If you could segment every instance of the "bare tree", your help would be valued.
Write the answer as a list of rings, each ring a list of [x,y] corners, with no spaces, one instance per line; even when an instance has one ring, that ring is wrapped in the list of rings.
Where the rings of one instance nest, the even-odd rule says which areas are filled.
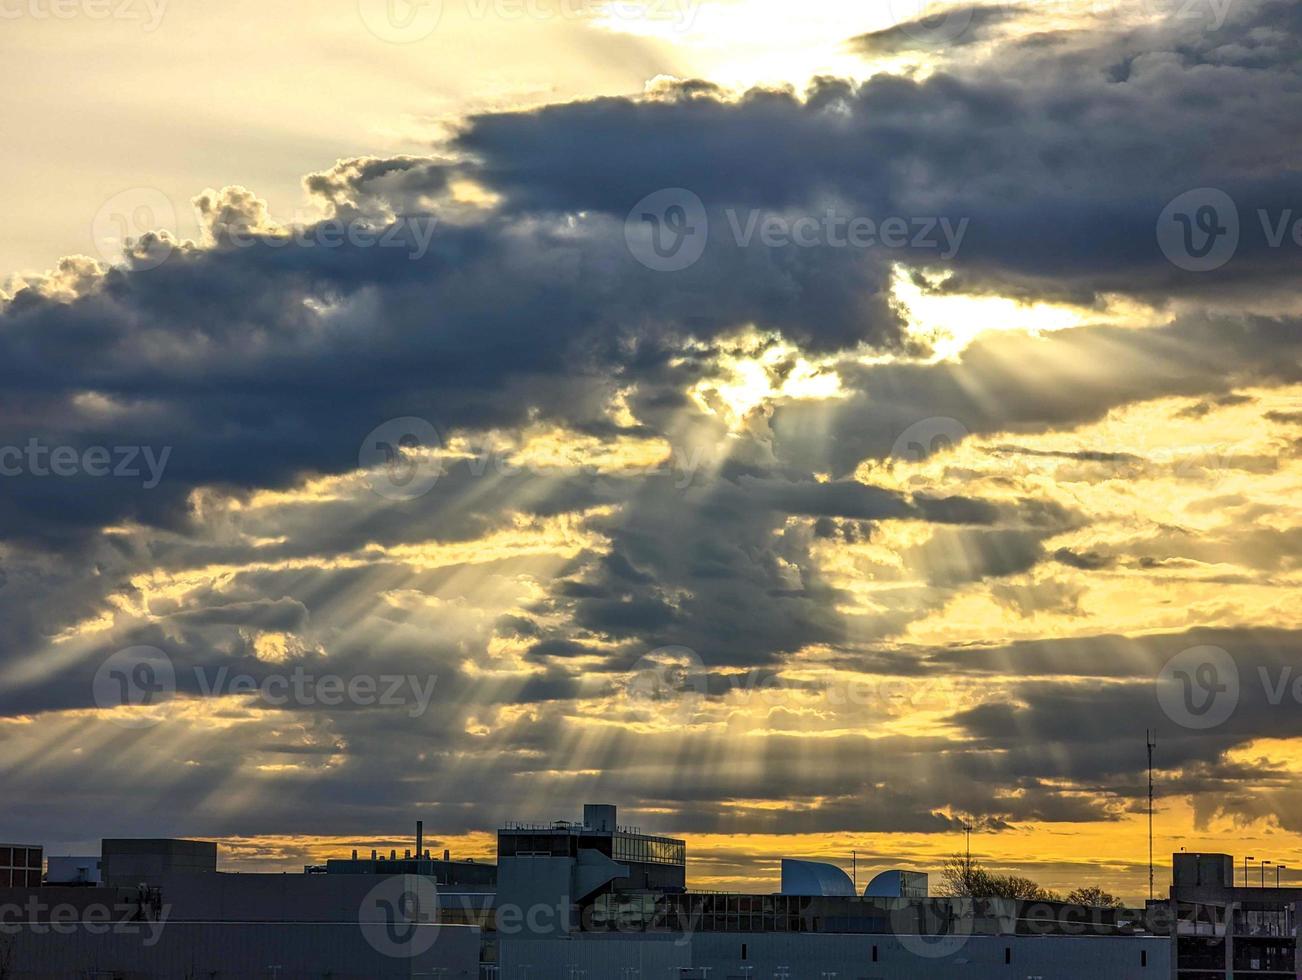
[[[1097,886],[1084,886],[1069,892],[1066,899],[1069,903],[1082,906],[1108,908],[1120,908],[1123,904],[1121,899]]]
[[[1031,879],[1015,875],[1003,875],[989,872],[977,861],[957,853],[947,860],[942,871],[942,893],[949,897],[1002,898],[1030,901],[1062,901],[1061,896],[1044,888]]]

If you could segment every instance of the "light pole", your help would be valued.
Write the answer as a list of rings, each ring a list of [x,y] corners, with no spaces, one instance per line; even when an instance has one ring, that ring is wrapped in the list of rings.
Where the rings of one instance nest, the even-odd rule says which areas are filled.
[[[1248,878],[1248,864],[1256,859],[1252,856],[1245,856],[1244,863],[1244,886],[1245,888],[1249,887]]]
[[[1273,863],[1269,860],[1265,859],[1261,863],[1260,867],[1261,869],[1261,887],[1265,888],[1265,871],[1266,865]]]
[[[1280,886],[1280,874],[1282,870],[1287,870],[1287,866],[1282,864],[1276,864],[1276,887],[1279,888]]]

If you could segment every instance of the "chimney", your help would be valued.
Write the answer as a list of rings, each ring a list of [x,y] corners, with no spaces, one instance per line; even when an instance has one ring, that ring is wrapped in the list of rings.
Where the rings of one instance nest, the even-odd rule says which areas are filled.
[[[443,862],[450,862],[450,849],[445,849],[443,853]]]
[[[377,850],[373,848],[371,854],[371,861],[377,860]]]
[[[418,858],[423,855],[423,821],[419,820],[416,823],[416,853]]]
[[[352,851],[352,860],[356,861],[358,857],[358,852],[355,847]]]
[[[412,855],[411,849],[405,849],[404,860],[410,860]]]
[[[389,860],[396,860],[396,849],[391,849]]]

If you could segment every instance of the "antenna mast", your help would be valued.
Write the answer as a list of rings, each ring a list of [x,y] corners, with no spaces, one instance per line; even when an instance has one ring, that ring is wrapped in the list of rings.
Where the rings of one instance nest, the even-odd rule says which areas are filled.
[[[1146,739],[1148,766],[1148,832],[1149,854],[1149,900],[1154,899],[1153,824],[1153,752],[1156,745],[1156,730],[1146,730]]]

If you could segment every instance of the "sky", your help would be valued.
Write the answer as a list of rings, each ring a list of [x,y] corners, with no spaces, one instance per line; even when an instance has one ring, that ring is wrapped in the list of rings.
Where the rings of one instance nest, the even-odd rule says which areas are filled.
[[[1154,838],[1159,892],[1174,850],[1220,850],[1302,869],[1299,447],[1302,443],[1302,183],[1302,2],[1215,0],[954,4],[659,0],[230,1],[0,0],[0,171],[6,229],[0,243],[0,772],[7,790],[0,838],[85,854],[105,836],[218,837],[226,869],[286,869],[372,847],[404,849],[419,818],[433,847],[489,859],[502,821],[578,819],[583,801],[618,803],[623,823],[688,839],[690,883],[708,889],[774,890],[782,855],[934,872],[966,843],[987,864],[1061,890],[1095,883],[1134,901],[1148,894],[1147,731],[1156,732]]]

